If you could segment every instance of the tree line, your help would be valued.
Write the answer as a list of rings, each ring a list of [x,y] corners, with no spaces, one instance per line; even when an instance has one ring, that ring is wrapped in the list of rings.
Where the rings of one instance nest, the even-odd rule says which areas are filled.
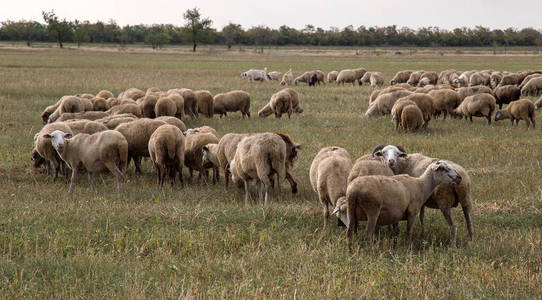
[[[424,27],[416,30],[405,27],[399,28],[395,25],[380,27],[348,26],[342,29],[334,27],[328,29],[307,25],[302,29],[297,29],[284,25],[277,29],[270,28],[266,26],[257,26],[245,29],[239,24],[229,23],[219,31],[211,27],[212,20],[203,17],[197,8],[186,10],[183,16],[185,23],[182,27],[169,24],[137,25],[118,26],[113,19],[107,22],[71,21],[58,17],[53,11],[42,13],[45,24],[34,21],[5,21],[0,23],[0,41],[25,41],[29,47],[34,42],[56,42],[61,48],[64,42],[74,42],[79,46],[85,43],[114,43],[123,45],[144,43],[149,45],[154,49],[170,45],[191,44],[194,52],[200,43],[206,44],[225,45],[229,48],[238,45],[253,45],[258,47],[290,45],[337,46],[407,46],[430,47],[459,47],[480,46],[484,47],[521,46],[542,46],[542,32],[532,28],[514,29],[491,29],[481,26],[470,28],[465,27],[447,30],[436,27]]]

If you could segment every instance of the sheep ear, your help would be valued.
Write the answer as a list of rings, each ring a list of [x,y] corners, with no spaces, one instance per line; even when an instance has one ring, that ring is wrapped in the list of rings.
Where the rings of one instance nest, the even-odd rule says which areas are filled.
[[[332,214],[333,215],[337,215],[340,211],[340,207],[338,206],[336,206],[333,211]]]
[[[396,147],[402,152],[406,154],[406,150],[401,146],[397,145],[394,146]]]
[[[378,145],[373,149],[372,154],[374,158],[375,154],[378,151],[380,151],[386,146],[381,144],[379,145]]]
[[[73,135],[70,133],[66,133],[65,135],[64,133],[64,138],[67,139],[72,138]]]
[[[293,147],[298,150],[302,150],[303,148],[303,146],[299,144],[298,144]]]
[[[44,134],[43,137],[46,138],[51,138],[53,137],[49,134]]]

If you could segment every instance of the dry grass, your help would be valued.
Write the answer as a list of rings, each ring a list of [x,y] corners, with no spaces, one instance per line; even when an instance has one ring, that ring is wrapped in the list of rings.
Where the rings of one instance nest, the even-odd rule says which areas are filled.
[[[42,109],[63,95],[107,89],[117,93],[129,87],[185,87],[210,90],[213,94],[233,89],[244,89],[251,93],[253,115],[279,87],[276,83],[249,84],[238,77],[242,71],[255,67],[284,71],[291,67],[296,73],[311,69],[327,71],[360,66],[383,72],[388,80],[399,69],[499,69],[506,70],[533,69],[542,62],[542,57],[377,57],[233,56],[144,53],[105,53],[51,50],[38,51],[0,50],[0,288],[1,298],[141,298],[216,297],[317,298],[330,297],[367,298],[535,298],[541,295],[542,232],[540,176],[541,148],[540,129],[530,131],[502,122],[488,126],[482,118],[472,124],[460,120],[431,121],[429,130],[416,134],[396,133],[389,118],[363,119],[360,114],[367,106],[369,87],[297,87],[305,113],[290,120],[258,119],[242,120],[238,113],[222,119],[187,121],[190,127],[208,124],[223,134],[231,132],[285,131],[304,147],[294,173],[301,189],[296,197],[286,194],[282,201],[264,209],[261,202],[245,208],[242,191],[233,189],[224,194],[223,181],[217,186],[168,187],[160,191],[146,161],[143,176],[136,176],[130,166],[126,195],[118,198],[113,177],[104,173],[96,194],[90,191],[85,176],[81,176],[73,195],[66,195],[67,185],[31,169],[29,158],[33,135],[42,127],[39,116]],[[355,240],[361,247],[354,256],[348,254],[342,228],[322,229],[321,209],[307,179],[310,162],[321,147],[332,145],[346,147],[354,158],[366,153],[379,143],[401,144],[409,151],[452,160],[466,167],[473,182],[475,241],[469,245],[462,215],[458,209],[453,213],[458,225],[458,249],[448,249],[448,228],[440,212],[431,210],[426,213],[426,238],[420,241],[416,224],[414,252],[406,251],[403,223],[399,244],[395,246],[388,232],[381,230],[374,245],[366,246],[358,234]]]

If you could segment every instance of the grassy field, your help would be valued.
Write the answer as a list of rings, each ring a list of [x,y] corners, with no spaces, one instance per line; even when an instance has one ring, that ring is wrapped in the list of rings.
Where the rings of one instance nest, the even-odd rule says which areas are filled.
[[[540,170],[542,142],[539,129],[526,131],[523,121],[518,128],[505,121],[488,126],[484,118],[471,123],[458,120],[432,120],[427,131],[415,134],[398,133],[388,117],[366,120],[362,115],[367,107],[369,88],[345,86],[297,87],[305,113],[292,119],[256,118],[256,113],[280,87],[275,83],[247,83],[238,76],[242,71],[252,68],[300,72],[313,69],[327,71],[360,66],[383,72],[387,80],[400,69],[492,69],[503,70],[540,69],[542,57],[468,57],[388,57],[232,56],[146,53],[106,53],[51,49],[38,51],[0,50],[0,298],[176,298],[180,297],[277,298],[360,298],[538,298],[542,293],[542,214]],[[63,95],[107,89],[117,93],[129,87],[147,88],[153,86],[165,89],[177,87],[209,90],[214,93],[241,88],[251,93],[253,118],[243,120],[237,112],[226,118],[187,120],[188,127],[211,125],[220,133],[282,131],[304,146],[293,174],[299,185],[299,194],[284,193],[282,202],[273,201],[266,209],[260,201],[247,208],[243,203],[244,195],[240,189],[224,190],[223,180],[216,186],[193,185],[158,188],[148,160],[143,164],[144,175],[136,176],[130,165],[126,195],[117,196],[115,180],[107,173],[97,183],[98,193],[91,192],[85,175],[80,177],[73,195],[67,195],[67,184],[32,169],[30,159],[33,135],[42,127],[39,115],[43,109]],[[353,256],[348,253],[343,229],[333,226],[323,229],[321,210],[309,183],[308,170],[313,157],[323,146],[334,145],[346,148],[354,159],[369,152],[376,144],[400,144],[408,151],[451,160],[464,166],[471,176],[475,238],[469,243],[462,213],[456,208],[453,215],[458,224],[458,249],[448,249],[449,230],[440,211],[426,209],[426,237],[420,241],[418,222],[414,230],[414,250],[408,252],[405,241],[405,224],[401,224],[400,242],[396,245],[386,229],[376,235],[375,243],[369,246],[357,235],[354,240],[359,249]]]

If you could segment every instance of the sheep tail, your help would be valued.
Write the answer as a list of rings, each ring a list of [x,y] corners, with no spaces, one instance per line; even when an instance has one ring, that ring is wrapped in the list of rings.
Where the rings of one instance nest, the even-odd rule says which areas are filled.
[[[351,193],[349,195],[347,192],[347,209],[348,223],[347,227],[346,234],[348,240],[348,244],[350,252],[352,251],[352,240],[353,236],[357,231],[358,222],[355,211],[356,211],[357,201],[357,197],[356,195]]]
[[[170,160],[172,160],[175,158],[177,150],[176,147],[175,142],[168,139],[164,139],[165,147],[167,149],[167,153]]]
[[[121,143],[118,148],[119,160],[119,168],[120,166],[121,171],[125,171],[127,169],[128,161],[128,146],[127,142],[125,143]]]

